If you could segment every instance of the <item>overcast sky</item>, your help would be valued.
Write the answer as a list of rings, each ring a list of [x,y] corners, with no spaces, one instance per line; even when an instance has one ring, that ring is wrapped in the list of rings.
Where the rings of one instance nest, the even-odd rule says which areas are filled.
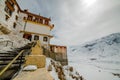
[[[29,9],[29,11],[37,14],[41,14],[43,16],[47,17],[51,17],[52,21],[55,25],[55,27],[52,32],[52,33],[55,37],[52,39],[52,43],[56,44],[69,45],[78,45],[82,43],[96,39],[107,35],[113,33],[120,32],[120,0],[17,0],[20,5],[21,8],[24,9]]]

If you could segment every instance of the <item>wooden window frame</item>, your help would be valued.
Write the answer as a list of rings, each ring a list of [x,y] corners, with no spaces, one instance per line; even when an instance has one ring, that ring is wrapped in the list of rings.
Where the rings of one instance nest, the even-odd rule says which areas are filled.
[[[31,20],[33,20],[33,16],[29,15],[28,14],[27,20],[33,21]]]
[[[13,25],[14,30],[15,29],[17,24],[14,22]]]
[[[10,14],[9,15],[9,16],[13,16],[12,15],[13,12],[6,6],[5,5],[5,9],[4,9],[6,13]]]
[[[44,24],[46,25],[49,25],[49,21],[47,20],[46,19]]]
[[[43,19],[41,19],[39,20],[42,25],[43,23]]]
[[[43,37],[43,41],[46,42],[48,41],[48,37]]]
[[[16,15],[15,19],[18,20],[18,16]]]
[[[34,40],[39,40],[39,36],[38,35],[34,35]]]

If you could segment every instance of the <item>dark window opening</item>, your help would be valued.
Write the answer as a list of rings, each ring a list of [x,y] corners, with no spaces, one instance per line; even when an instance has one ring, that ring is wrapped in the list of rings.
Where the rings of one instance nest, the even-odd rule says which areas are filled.
[[[39,40],[39,36],[37,35],[35,35],[34,38],[34,40]]]
[[[32,35],[30,34],[25,34],[24,33],[23,38],[27,39],[31,41],[32,37]]]
[[[18,17],[17,14],[15,19],[18,20]]]
[[[28,18],[24,17],[23,16],[23,20],[26,20]]]
[[[38,23],[39,22],[37,17],[36,19],[35,17],[34,21]]]
[[[5,15],[5,19],[6,21],[10,18],[9,17],[8,15]]]
[[[47,42],[48,40],[48,38],[47,37],[43,37],[43,41]]]
[[[7,2],[9,2],[12,7],[14,7],[14,3],[10,0],[7,0]]]
[[[49,21],[47,20],[45,20],[45,24],[48,25],[49,23]]]
[[[16,27],[16,23],[14,23],[13,26],[14,30]]]
[[[12,11],[10,9],[9,13],[10,17],[12,15]]]
[[[13,11],[15,10],[14,6],[14,2],[11,0],[6,0],[5,2],[6,6],[5,7],[5,11],[11,16]]]
[[[50,51],[54,52],[54,46],[50,46]]]
[[[43,24],[43,19],[40,19],[40,23]]]
[[[6,6],[4,10],[5,10],[5,12],[9,14],[10,17],[12,15],[12,11]]]
[[[32,16],[28,15],[27,21],[28,20],[32,21]]]

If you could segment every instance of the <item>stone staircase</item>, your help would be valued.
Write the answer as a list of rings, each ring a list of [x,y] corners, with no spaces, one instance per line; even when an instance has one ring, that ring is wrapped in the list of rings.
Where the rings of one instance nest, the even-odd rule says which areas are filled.
[[[25,61],[25,57],[27,54],[28,56],[31,51],[30,48],[31,50],[32,45],[36,44],[33,42],[34,43],[29,43],[23,47],[19,48],[16,48],[11,51],[4,52],[2,53],[1,51],[0,56],[0,73],[1,71],[1,70],[5,68],[5,66],[7,66],[18,54],[19,52],[20,54],[20,51],[24,50],[22,54],[22,55],[19,56],[9,68],[8,70],[3,73],[0,77],[0,80],[10,80],[13,76],[14,74],[20,70],[21,66]]]

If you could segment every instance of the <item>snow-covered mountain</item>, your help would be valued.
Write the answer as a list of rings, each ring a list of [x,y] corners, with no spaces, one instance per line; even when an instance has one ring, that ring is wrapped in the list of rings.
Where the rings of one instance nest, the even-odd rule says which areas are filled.
[[[85,55],[93,57],[93,56],[101,58],[112,57],[119,57],[120,59],[120,33],[116,33],[109,35],[100,39],[98,39],[94,41],[88,42],[84,44],[78,46],[74,46],[70,47],[70,54],[73,53],[71,54],[76,54]]]
[[[116,33],[109,35],[100,39],[95,40],[90,42],[85,43],[81,45],[75,46],[71,46],[68,51],[69,66],[70,65],[71,65],[80,73],[81,73],[86,80],[120,80],[120,33]],[[118,75],[113,75],[113,74],[117,74]]]

